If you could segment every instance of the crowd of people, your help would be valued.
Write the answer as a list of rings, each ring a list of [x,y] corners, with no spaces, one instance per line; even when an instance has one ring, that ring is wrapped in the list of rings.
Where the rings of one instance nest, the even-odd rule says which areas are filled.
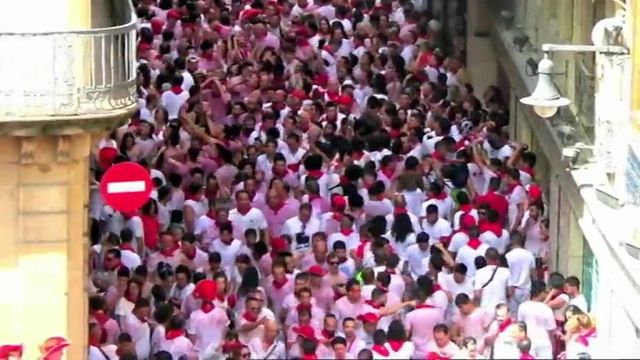
[[[597,335],[579,279],[549,270],[549,237],[543,191],[535,175],[536,154],[507,136],[508,108],[497,86],[477,94],[465,70],[465,51],[422,3],[408,0],[232,0],[133,0],[138,16],[138,109],[128,122],[101,140],[93,150],[92,179],[95,186],[114,163],[136,162],[149,170],[154,187],[150,200],[136,212],[120,212],[105,204],[95,189],[90,201],[91,230],[89,360],[136,359],[520,359],[591,358]]]

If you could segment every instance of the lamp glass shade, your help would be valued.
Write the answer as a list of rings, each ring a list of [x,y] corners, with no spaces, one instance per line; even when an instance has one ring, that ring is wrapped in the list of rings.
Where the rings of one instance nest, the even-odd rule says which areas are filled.
[[[543,118],[549,118],[553,116],[557,113],[558,109],[558,107],[552,106],[542,106],[534,105],[533,107],[533,111],[539,116]]]
[[[559,107],[569,105],[572,101],[560,95],[560,94],[552,80],[553,68],[553,62],[546,56],[538,63],[538,81],[534,91],[530,96],[520,99],[521,103],[532,106],[535,113],[544,118],[548,118],[554,115]]]

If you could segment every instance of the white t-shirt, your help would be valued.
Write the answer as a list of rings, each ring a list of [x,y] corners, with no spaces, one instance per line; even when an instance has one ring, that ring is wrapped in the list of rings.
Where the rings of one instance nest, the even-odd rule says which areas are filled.
[[[570,299],[569,304],[570,305],[574,305],[581,309],[583,312],[587,313],[589,309],[588,308],[588,304],[584,295],[583,294],[579,294],[579,295],[575,297]]]
[[[535,258],[530,252],[522,248],[514,248],[505,255],[511,275],[509,281],[509,285],[523,290],[529,290],[531,287],[531,272],[535,270]]]
[[[287,220],[282,227],[282,234],[291,236],[292,241],[292,249],[297,250],[301,250],[308,249],[311,245],[311,238],[315,233],[320,231],[320,221],[312,216],[304,226],[298,215]]]
[[[551,308],[548,305],[541,302],[528,300],[519,305],[517,320],[525,322],[527,329],[527,333],[532,342],[532,347],[541,346],[551,346],[549,331],[556,329],[556,324],[553,312]]]
[[[439,242],[441,237],[447,237],[451,235],[452,231],[450,223],[446,220],[440,217],[434,224],[430,224],[426,219],[422,221],[422,227],[423,231],[429,235],[429,241],[432,245],[437,242]]]
[[[242,214],[235,208],[229,211],[228,219],[233,223],[234,237],[241,240],[244,240],[244,234],[247,229],[255,229],[259,235],[260,230],[265,230],[269,227],[262,211],[254,207],[249,210],[246,214]]]
[[[482,308],[493,311],[498,304],[503,303],[507,303],[507,288],[510,277],[510,272],[508,268],[498,267],[497,271],[495,265],[488,265],[483,268],[476,271],[474,281],[474,290],[481,290],[481,299],[480,304]],[[495,275],[490,283],[489,281],[494,271],[495,269]]]
[[[476,271],[475,260],[478,256],[484,257],[489,247],[487,244],[482,243],[476,250],[467,245],[460,248],[456,255],[455,262],[465,264],[467,268],[467,275],[471,277],[475,275]]]
[[[179,94],[176,94],[170,90],[164,92],[161,96],[161,105],[168,113],[168,120],[178,119],[181,106],[189,99],[189,94],[187,91],[183,91]]]

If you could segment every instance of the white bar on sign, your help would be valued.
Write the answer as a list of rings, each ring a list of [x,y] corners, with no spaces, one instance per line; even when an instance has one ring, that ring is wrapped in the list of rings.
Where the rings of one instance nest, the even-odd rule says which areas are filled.
[[[127,181],[125,182],[115,182],[107,184],[107,193],[111,194],[124,193],[137,192],[141,192],[145,191],[146,185],[145,181]]]

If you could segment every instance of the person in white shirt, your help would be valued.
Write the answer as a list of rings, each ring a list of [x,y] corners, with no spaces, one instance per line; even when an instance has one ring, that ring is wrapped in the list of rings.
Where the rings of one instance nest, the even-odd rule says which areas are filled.
[[[254,229],[259,234],[259,238],[269,244],[268,237],[269,235],[267,222],[262,211],[252,206],[251,198],[246,190],[238,190],[235,195],[236,201],[236,208],[229,211],[229,220],[234,226],[234,237],[240,240],[244,240],[244,235],[247,229]]]
[[[179,117],[180,110],[183,104],[185,104],[189,98],[189,93],[182,88],[183,82],[183,77],[178,74],[173,77],[171,81],[171,88],[168,90],[163,92],[161,96],[161,105],[168,113],[169,120],[177,120]]]
[[[586,313],[588,312],[588,305],[585,297],[580,291],[580,280],[574,276],[570,276],[565,279],[564,291],[570,298],[569,305],[573,305],[577,307],[581,310]]]
[[[481,242],[478,238],[479,232],[477,226],[472,226],[468,231],[469,235],[469,239],[465,245],[460,248],[456,255],[455,263],[462,263],[466,265],[468,272],[467,272],[470,277],[474,276],[476,272],[476,268],[475,261],[477,257],[484,257],[486,252],[490,247],[486,244]]]
[[[241,254],[252,254],[244,243],[233,236],[232,223],[224,223],[219,226],[220,238],[212,242],[210,248],[210,252],[216,252],[220,254],[221,258],[221,262],[220,266],[225,273],[230,274],[232,268],[235,263],[237,256]]]
[[[422,212],[421,217],[427,217],[427,208],[431,205],[436,205],[438,209],[439,215],[442,219],[443,218],[448,221],[452,219],[454,207],[454,203],[452,198],[448,196],[444,188],[444,184],[439,181],[433,181],[429,186],[429,190],[427,200],[422,206]]]
[[[282,235],[288,235],[293,241],[291,245],[293,250],[297,251],[309,249],[311,244],[310,239],[315,233],[320,231],[320,221],[316,218],[311,216],[312,212],[312,206],[308,203],[304,203],[300,205],[298,216],[288,219],[284,224],[282,230]]]
[[[136,250],[133,244],[133,233],[130,228],[125,228],[120,232],[120,236],[121,244],[120,243],[121,260],[122,264],[127,267],[131,270],[134,270],[137,266],[141,265],[141,259]]]
[[[507,303],[507,292],[508,282],[510,278],[510,270],[499,266],[500,257],[498,251],[494,248],[489,248],[486,252],[485,257],[487,265],[476,272],[474,280],[474,298],[480,299],[480,306],[485,309],[492,310],[500,303]]]
[[[424,264],[429,262],[430,253],[429,236],[426,232],[422,232],[416,235],[416,243],[407,247],[405,253],[406,257],[406,261],[410,275],[415,279],[424,274],[427,270]]]
[[[454,342],[451,341],[448,326],[444,324],[437,324],[433,330],[433,339],[426,345],[427,355],[427,359],[437,359],[446,358],[451,359],[456,355],[459,349]]]
[[[556,323],[553,311],[548,305],[543,302],[546,296],[546,284],[542,281],[534,281],[531,286],[531,296],[530,300],[524,302],[519,306],[518,311],[517,320],[526,323],[527,333],[532,342],[533,356],[537,359],[553,359],[552,345],[553,333],[556,328]]]
[[[439,216],[438,206],[434,204],[429,204],[431,205],[426,206],[425,213],[425,218],[422,222],[422,227],[423,231],[429,235],[430,240],[430,244],[434,245],[433,244],[441,241],[441,238],[450,236],[452,232],[451,226],[449,222]]]
[[[171,288],[169,292],[169,301],[176,306],[178,309],[187,296],[191,294],[195,287],[195,286],[191,281],[191,272],[187,267],[183,265],[178,265],[175,270],[175,282]]]
[[[140,298],[137,301],[132,312],[127,315],[123,324],[122,330],[130,335],[135,346],[136,356],[141,359],[146,359],[150,356],[151,346],[150,340],[151,340],[150,326],[148,322],[148,318],[151,310],[149,300],[145,298]]]
[[[524,248],[524,239],[520,234],[516,233],[511,236],[511,250],[505,256],[510,271],[509,290],[512,294],[509,300],[509,305],[512,312],[516,313],[518,308],[521,303],[528,299],[531,288],[531,278],[536,274],[535,269],[535,259],[532,253]]]

